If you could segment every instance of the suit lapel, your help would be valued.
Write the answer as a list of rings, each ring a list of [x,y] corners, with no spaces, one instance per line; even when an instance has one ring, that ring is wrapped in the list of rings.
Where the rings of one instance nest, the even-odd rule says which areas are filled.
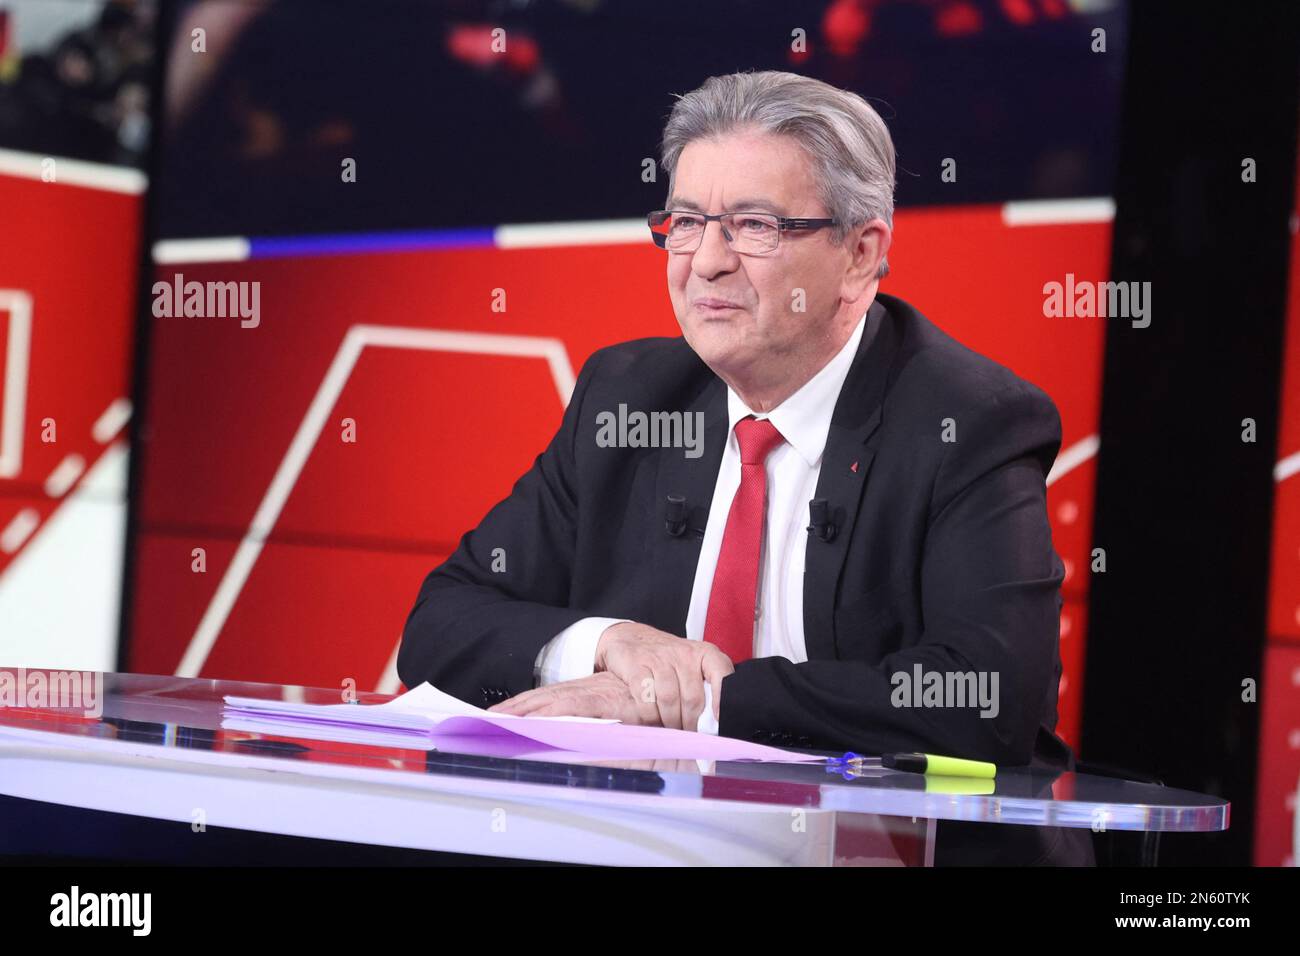
[[[804,584],[804,629],[808,659],[835,659],[834,616],[840,575],[857,522],[861,498],[876,450],[866,444],[880,423],[887,376],[899,348],[900,336],[897,321],[877,299],[870,308],[881,312],[877,333],[856,355],[835,406],[817,484],[816,497],[826,499],[830,518],[837,532],[829,543],[811,535],[807,539]]]
[[[662,449],[659,453],[648,550],[651,562],[648,566],[654,581],[653,602],[648,618],[661,629],[683,637],[705,527],[728,433],[726,388],[722,380],[711,374],[708,381],[685,410],[689,414],[704,412],[704,447],[700,458],[687,458],[681,449]],[[668,495],[684,496],[687,508],[686,530],[680,536],[671,536],[666,529],[665,515]]]

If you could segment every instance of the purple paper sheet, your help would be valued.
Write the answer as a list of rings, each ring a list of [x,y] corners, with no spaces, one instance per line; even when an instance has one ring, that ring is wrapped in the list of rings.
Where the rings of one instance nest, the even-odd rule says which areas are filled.
[[[225,714],[286,726],[337,728],[342,732],[362,730],[410,740],[417,737],[437,743],[440,737],[499,737],[507,735],[556,749],[617,760],[691,760],[823,763],[827,757],[805,754],[728,737],[683,730],[625,724],[617,720],[570,717],[528,717],[490,712],[459,700],[425,683],[396,699],[380,705],[311,705],[293,702],[226,696]]]
[[[816,763],[826,761],[825,757],[794,752],[727,737],[659,727],[615,724],[569,723],[530,720],[526,718],[457,716],[444,719],[433,731],[434,739],[444,734],[461,735],[508,732],[558,749],[597,754],[614,759],[684,759]]]

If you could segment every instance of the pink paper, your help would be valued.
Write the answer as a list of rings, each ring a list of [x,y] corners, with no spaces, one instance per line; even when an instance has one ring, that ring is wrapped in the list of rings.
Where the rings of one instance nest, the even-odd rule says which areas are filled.
[[[491,714],[480,716],[457,716],[443,719],[433,731],[434,739],[444,734],[467,735],[507,732],[563,750],[594,753],[612,759],[688,759],[812,763],[824,763],[825,757],[794,752],[733,738],[668,728],[610,723],[556,722]],[[485,723],[496,728],[489,731]]]

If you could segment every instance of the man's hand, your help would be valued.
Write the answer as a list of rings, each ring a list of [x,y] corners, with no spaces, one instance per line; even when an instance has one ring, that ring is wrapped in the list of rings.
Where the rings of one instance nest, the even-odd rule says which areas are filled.
[[[730,658],[712,643],[685,639],[639,623],[626,622],[610,626],[602,634],[597,645],[595,671],[612,673],[622,680],[640,705],[641,723],[648,723],[646,707],[657,709],[659,726],[694,731],[705,704],[704,685],[707,680],[712,686],[714,718],[719,718],[722,679],[736,670]]]
[[[654,706],[639,704],[626,684],[613,673],[604,672],[577,679],[553,684],[524,692],[488,708],[489,712],[525,716],[577,716],[618,719],[626,724],[658,726],[658,713]]]

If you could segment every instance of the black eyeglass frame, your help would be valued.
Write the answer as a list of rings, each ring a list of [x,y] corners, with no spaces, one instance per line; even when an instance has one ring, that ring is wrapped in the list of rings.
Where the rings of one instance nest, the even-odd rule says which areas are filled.
[[[700,243],[710,221],[718,221],[729,247],[733,239],[721,222],[722,218],[747,215],[765,217],[776,221],[778,228],[777,244],[772,251],[779,247],[780,234],[787,231],[813,231],[823,228],[838,225],[839,221],[833,218],[783,217],[759,210],[726,212],[717,214],[706,214],[692,210],[657,210],[647,214],[647,224],[651,231],[653,242],[659,248],[667,250],[667,235],[654,232],[656,225],[661,225],[666,218],[675,214],[690,215],[705,221],[700,234]],[[655,217],[665,217],[656,224]],[[700,248],[698,243],[696,248],[688,251],[692,253]],[[687,250],[683,250],[681,254],[685,254]]]

